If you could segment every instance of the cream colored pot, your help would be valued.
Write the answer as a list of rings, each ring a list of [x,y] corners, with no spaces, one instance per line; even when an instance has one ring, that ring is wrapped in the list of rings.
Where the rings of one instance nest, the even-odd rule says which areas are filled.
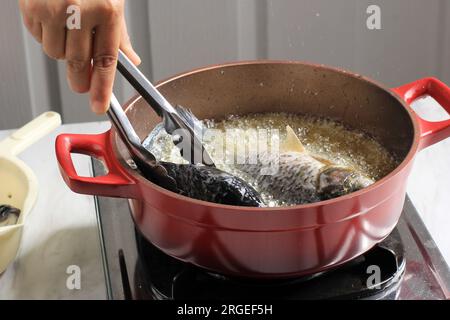
[[[0,274],[4,271],[10,263],[15,257],[19,248],[23,226],[26,222],[28,216],[37,199],[38,189],[38,184],[36,176],[33,172],[24,162],[16,157],[28,147],[43,137],[51,132],[61,124],[61,118],[59,114],[54,112],[46,112],[30,122],[0,142],[0,205],[10,205],[22,210],[16,225],[0,227]]]

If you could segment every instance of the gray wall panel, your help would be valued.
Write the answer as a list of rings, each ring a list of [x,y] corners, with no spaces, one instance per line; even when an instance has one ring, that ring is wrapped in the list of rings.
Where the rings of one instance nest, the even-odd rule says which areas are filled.
[[[440,53],[440,58],[438,70],[439,77],[448,84],[450,85],[450,1],[441,0],[441,5],[442,9],[441,14],[439,19],[440,27],[440,35],[438,41],[442,43],[442,48],[438,49]]]
[[[401,1],[383,0],[374,1],[364,0],[357,2],[362,14],[358,14],[358,19],[363,20],[358,23],[360,27],[356,28],[358,40],[355,50],[355,70],[363,74],[370,76],[391,86],[395,86],[415,80],[430,75],[439,76],[439,54],[442,50],[442,41],[439,30],[443,23],[439,18],[443,1],[439,0],[430,1],[416,0]],[[365,26],[364,12],[370,2],[380,4],[382,15],[382,30],[368,30]]]
[[[268,0],[268,57],[272,59],[287,59],[309,61],[349,68],[353,68],[355,51],[354,52],[356,31],[355,24],[355,6],[356,0],[337,1],[321,0],[283,0],[279,1]]]
[[[22,39],[21,17],[17,14],[17,5],[16,1],[7,1],[2,3],[2,7],[0,11],[0,46],[1,50],[0,71],[0,128],[6,128],[17,127],[24,121],[30,120],[33,116],[33,108],[31,104],[31,97],[29,94],[30,90],[28,80],[26,76],[27,70],[26,56],[24,43]]]
[[[443,0],[259,0],[128,0],[126,14],[130,34],[137,52],[141,55],[143,62],[141,68],[152,80],[156,81],[195,67],[235,60],[264,59],[290,59],[312,61],[347,68],[366,75],[393,86],[425,76],[436,76],[450,84],[450,1]],[[16,127],[42,112],[49,109],[61,112],[65,122],[91,121],[101,119],[90,112],[87,96],[72,93],[66,83],[64,63],[49,60],[42,53],[39,46],[27,33],[22,25],[16,0],[8,0],[3,2],[0,12],[0,70],[1,74],[0,89],[0,129]],[[382,11],[382,30],[367,30],[366,25],[366,9],[369,4],[378,4]],[[122,103],[134,94],[134,90],[119,76],[114,88]]]
[[[149,1],[150,42],[152,57],[152,69],[154,79],[161,79],[188,69],[230,60],[236,60],[238,51],[237,22],[236,1],[210,0],[170,1],[164,0]]]

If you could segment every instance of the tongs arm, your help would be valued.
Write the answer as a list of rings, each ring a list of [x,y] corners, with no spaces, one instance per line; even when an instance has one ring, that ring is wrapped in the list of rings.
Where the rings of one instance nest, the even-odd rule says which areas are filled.
[[[163,120],[164,127],[167,133],[172,134],[178,129],[184,130],[188,135],[191,141],[190,146],[190,154],[182,154],[185,159],[195,164],[197,158],[199,158],[203,164],[210,166],[214,166],[212,159],[204,148],[198,132],[185,120],[180,116],[176,110],[167,100],[145,76],[120,49],[119,51],[117,69],[125,78],[148,103]]]
[[[122,140],[126,143],[128,148],[132,148],[132,152],[131,155],[139,157],[141,159],[145,159],[148,161],[156,161],[152,154],[147,151],[142,145],[140,140],[130,122],[118,100],[114,94],[111,95],[110,107],[107,112],[108,117],[120,136]]]
[[[142,73],[120,49],[119,51],[117,69],[146,101],[150,103],[151,106],[160,117],[164,117],[169,113],[177,113],[173,107],[165,98]]]
[[[116,97],[113,93],[111,96],[110,107],[107,112],[107,115],[129,152],[133,160],[144,176],[164,187],[172,191],[177,192],[177,188],[175,180],[169,176],[166,169],[160,165],[152,153],[145,148],[141,143],[140,139],[134,129]]]

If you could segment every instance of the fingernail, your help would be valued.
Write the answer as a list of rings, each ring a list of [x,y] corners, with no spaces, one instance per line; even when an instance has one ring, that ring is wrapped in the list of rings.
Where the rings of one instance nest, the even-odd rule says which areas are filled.
[[[98,101],[92,101],[91,103],[91,107],[93,112],[100,115],[105,113],[107,109],[107,107],[102,103]]]
[[[140,65],[141,64],[142,60],[139,55],[135,52],[134,51],[135,57],[136,65]]]

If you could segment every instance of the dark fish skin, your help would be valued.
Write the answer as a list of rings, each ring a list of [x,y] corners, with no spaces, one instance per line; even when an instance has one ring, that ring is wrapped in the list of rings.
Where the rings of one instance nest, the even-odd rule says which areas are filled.
[[[159,162],[166,169],[168,173],[176,182],[180,194],[200,200],[221,204],[254,207],[263,207],[264,203],[259,193],[243,180],[218,169],[213,167],[202,166],[187,164],[177,164],[165,162]]]
[[[2,227],[16,224],[19,217],[21,211],[18,209],[8,205],[0,205],[0,227]]]
[[[150,172],[142,172],[146,178],[164,188],[177,193],[196,199],[221,204],[252,207],[263,207],[265,205],[259,193],[247,183],[239,178],[213,167],[203,166],[188,164],[176,164],[168,162],[157,162],[167,171],[168,175],[171,179],[166,179],[164,173]],[[178,105],[175,108],[180,116],[198,132],[202,132],[204,129],[202,122],[196,118],[194,114],[188,109]]]

